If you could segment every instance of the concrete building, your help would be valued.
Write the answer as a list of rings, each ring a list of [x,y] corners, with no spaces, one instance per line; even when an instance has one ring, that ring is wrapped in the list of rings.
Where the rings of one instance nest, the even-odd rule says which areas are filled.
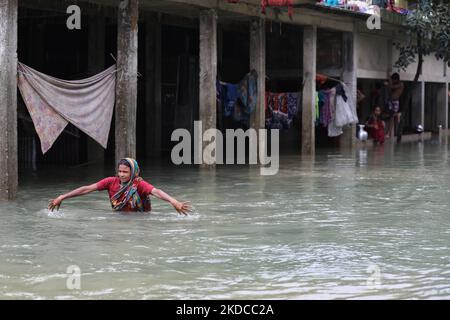
[[[19,165],[36,167],[36,162],[51,164],[75,164],[116,160],[125,156],[141,158],[162,157],[171,151],[170,133],[176,128],[193,129],[193,120],[201,120],[204,129],[229,126],[216,107],[216,79],[235,83],[251,69],[257,70],[259,80],[257,107],[250,121],[252,128],[265,128],[265,90],[302,91],[302,109],[298,125],[281,134],[281,144],[284,149],[304,154],[314,154],[316,146],[320,146],[314,125],[314,110],[317,72],[345,81],[356,101],[357,82],[366,93],[370,91],[376,81],[387,79],[398,54],[391,44],[402,39],[400,19],[393,14],[382,13],[381,30],[369,30],[366,25],[367,15],[348,11],[325,8],[309,0],[294,0],[294,14],[290,17],[287,8],[270,7],[262,14],[260,0],[121,0],[64,1],[58,0],[0,0],[0,166],[6,174],[0,175],[0,199],[14,199],[17,193]],[[75,127],[69,125],[46,156],[39,153],[37,137],[25,107],[17,93],[17,59],[42,72],[62,79],[77,79],[95,74],[116,62],[124,75],[117,78],[115,111],[107,150],[103,149]],[[425,60],[419,86],[413,89],[407,82],[407,90],[413,90],[412,109],[408,122],[409,128],[421,123],[427,131],[437,131],[438,126],[448,129],[448,84],[450,76],[444,63],[429,55]],[[67,7],[73,3],[81,8],[81,30],[67,30]],[[355,126],[351,126],[339,139],[339,147],[352,148],[355,144]],[[415,65],[411,65],[405,72],[400,72],[401,79],[410,83],[415,73]],[[371,105],[362,105],[360,118],[367,116]]]

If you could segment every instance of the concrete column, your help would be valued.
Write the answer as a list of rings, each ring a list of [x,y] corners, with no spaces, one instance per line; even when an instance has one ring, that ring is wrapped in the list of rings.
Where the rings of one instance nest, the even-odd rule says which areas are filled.
[[[157,157],[161,155],[162,113],[161,92],[161,14],[146,14],[145,17],[145,67],[146,117],[145,121],[146,125],[145,131],[146,139],[146,149],[145,147],[146,157]]]
[[[102,16],[89,16],[88,41],[88,71],[91,76],[104,70],[105,66],[105,18]],[[104,159],[104,148],[91,138],[88,136],[87,145],[87,162],[96,162],[103,163]]]
[[[445,125],[445,129],[448,129],[448,124],[449,126],[448,119],[448,87],[448,83],[447,81],[444,85],[445,95],[444,100],[445,112],[444,111],[445,118],[445,122],[444,120]]]
[[[425,128],[425,90],[426,86],[425,85],[425,81],[423,81],[421,82],[420,91],[421,95],[420,110],[421,121],[421,125]]]
[[[200,11],[200,64],[199,87],[199,119],[202,123],[202,128],[201,135],[208,129],[216,128],[216,89],[217,67],[217,14],[214,8]],[[202,159],[203,148],[210,143],[206,142],[203,144],[201,136],[194,143],[196,143],[196,154],[194,154],[194,163],[199,163],[199,160]],[[204,155],[209,158],[203,158],[203,166],[215,166],[204,164],[213,162],[213,159],[210,159],[211,155]]]
[[[256,108],[251,116],[250,123],[250,127],[256,129],[259,133],[259,129],[265,129],[265,88],[266,66],[266,48],[265,19],[255,18],[250,21],[250,69],[255,69],[258,75],[257,89],[258,91]],[[258,153],[265,155],[264,144],[258,144]]]
[[[17,143],[17,30],[18,0],[0,0],[0,86],[1,90],[0,99],[0,167],[3,171],[0,175],[0,200],[8,200],[16,198],[18,190],[18,166]]]
[[[302,99],[302,121],[301,144],[301,149],[302,155],[313,155],[315,152],[315,128],[314,124],[315,118],[315,114],[316,72],[317,46],[317,26],[305,26],[303,29],[303,79],[304,83]]]
[[[439,84],[439,86],[437,89],[437,126],[441,125],[443,130],[448,128],[448,83],[443,83],[445,84]]]
[[[415,83],[412,87],[412,97],[411,95],[412,103],[411,113],[412,119],[412,126],[414,127],[420,124],[424,127],[424,122],[425,100],[425,83],[422,81]]]
[[[137,99],[137,66],[138,52],[137,48],[138,16],[138,0],[121,0],[119,4],[118,13],[117,67],[118,67],[116,88],[115,129],[115,156],[116,162],[125,157],[136,157],[136,121]]]
[[[347,86],[350,92],[347,94],[351,96],[356,108],[357,87],[356,62],[356,56],[355,54],[356,50],[355,37],[354,33],[350,32],[343,32],[342,60],[342,80]],[[344,128],[343,129],[343,133],[340,138],[340,145],[341,149],[350,150],[354,148],[356,140],[356,126],[357,125],[353,124]]]

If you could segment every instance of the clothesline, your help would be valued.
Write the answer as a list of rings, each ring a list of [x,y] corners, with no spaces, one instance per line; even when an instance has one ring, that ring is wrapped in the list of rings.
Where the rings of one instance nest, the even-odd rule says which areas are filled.
[[[329,76],[321,73],[316,73],[316,76],[319,75],[326,77],[327,79],[335,81],[341,84],[342,84],[344,83],[340,80]]]
[[[23,71],[18,69],[17,72],[23,74],[23,75],[27,75],[33,77],[34,75]],[[117,72],[123,69],[121,68],[117,68],[113,70],[112,69],[112,73],[113,73]]]

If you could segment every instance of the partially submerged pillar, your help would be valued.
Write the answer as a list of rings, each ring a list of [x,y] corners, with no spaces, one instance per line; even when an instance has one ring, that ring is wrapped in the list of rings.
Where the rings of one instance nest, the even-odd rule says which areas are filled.
[[[355,43],[355,36],[353,32],[343,32],[342,53],[342,80],[347,86],[349,91],[346,95],[350,95],[355,105],[354,106],[356,109],[357,99],[357,79],[356,68],[355,64],[356,60],[355,52],[356,48]],[[354,148],[356,141],[356,124],[352,124],[343,128],[343,133],[340,138],[340,145],[341,149],[346,150],[351,150]]]
[[[265,19],[259,18],[253,18],[250,23],[250,69],[254,69],[257,73],[258,77],[257,84],[257,95],[256,108],[251,115],[250,123],[250,127],[254,129],[259,133],[259,129],[265,129],[265,88],[266,66],[266,42]],[[265,143],[260,144],[258,141],[258,150],[259,154],[265,155]]]
[[[438,126],[442,126],[442,129],[448,129],[448,82],[441,84],[440,83],[438,88],[437,89],[437,122]]]
[[[202,135],[207,129],[216,129],[216,89],[217,67],[217,12],[213,9],[207,9],[200,12],[200,63],[199,86],[199,119],[202,125],[202,130],[199,137],[193,142],[198,145],[193,149],[197,151],[194,155],[194,163],[199,163],[200,158],[203,159],[202,166],[214,166],[214,160],[211,154],[206,154],[202,157],[204,146],[211,144],[207,141],[202,143]]]
[[[413,84],[411,90],[412,90],[411,101],[412,105],[411,106],[411,112],[412,126],[415,127],[418,125],[422,125],[424,128],[424,121],[425,99],[425,84],[422,80]]]
[[[98,16],[89,16],[88,39],[88,71],[91,76],[104,70],[105,66],[105,24],[106,22],[104,17],[100,15]],[[103,163],[104,159],[104,148],[97,142],[88,136],[87,147],[87,162],[96,162]]]
[[[161,155],[162,113],[161,88],[161,41],[161,14],[147,13],[145,16],[145,88],[146,113],[145,126],[146,146],[145,151],[146,157],[157,157]]]
[[[2,171],[0,175],[0,200],[10,200],[16,198],[18,190],[18,166],[17,143],[17,28],[18,0],[0,0],[0,100],[0,167]]]
[[[314,24],[314,26],[305,26],[303,29],[303,78],[304,84],[302,98],[302,116],[301,149],[302,155],[313,155],[315,152],[315,128],[314,124],[315,120],[315,114],[316,74],[317,28]]]
[[[138,18],[138,0],[123,0],[119,2],[118,15],[117,61],[116,105],[115,112],[115,156],[116,164],[121,158],[128,157],[136,157],[136,122],[137,100],[137,72],[138,52],[137,48]]]

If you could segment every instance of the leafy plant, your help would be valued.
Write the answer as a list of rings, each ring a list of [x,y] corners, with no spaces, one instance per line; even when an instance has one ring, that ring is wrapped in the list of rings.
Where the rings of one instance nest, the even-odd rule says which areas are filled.
[[[407,16],[405,26],[406,42],[395,44],[400,53],[399,57],[393,67],[405,70],[411,63],[415,63],[417,57],[418,63],[414,81],[417,81],[422,71],[423,57],[431,54],[435,55],[436,59],[445,61],[450,67],[450,1],[421,1],[418,5],[416,9],[411,11]]]

